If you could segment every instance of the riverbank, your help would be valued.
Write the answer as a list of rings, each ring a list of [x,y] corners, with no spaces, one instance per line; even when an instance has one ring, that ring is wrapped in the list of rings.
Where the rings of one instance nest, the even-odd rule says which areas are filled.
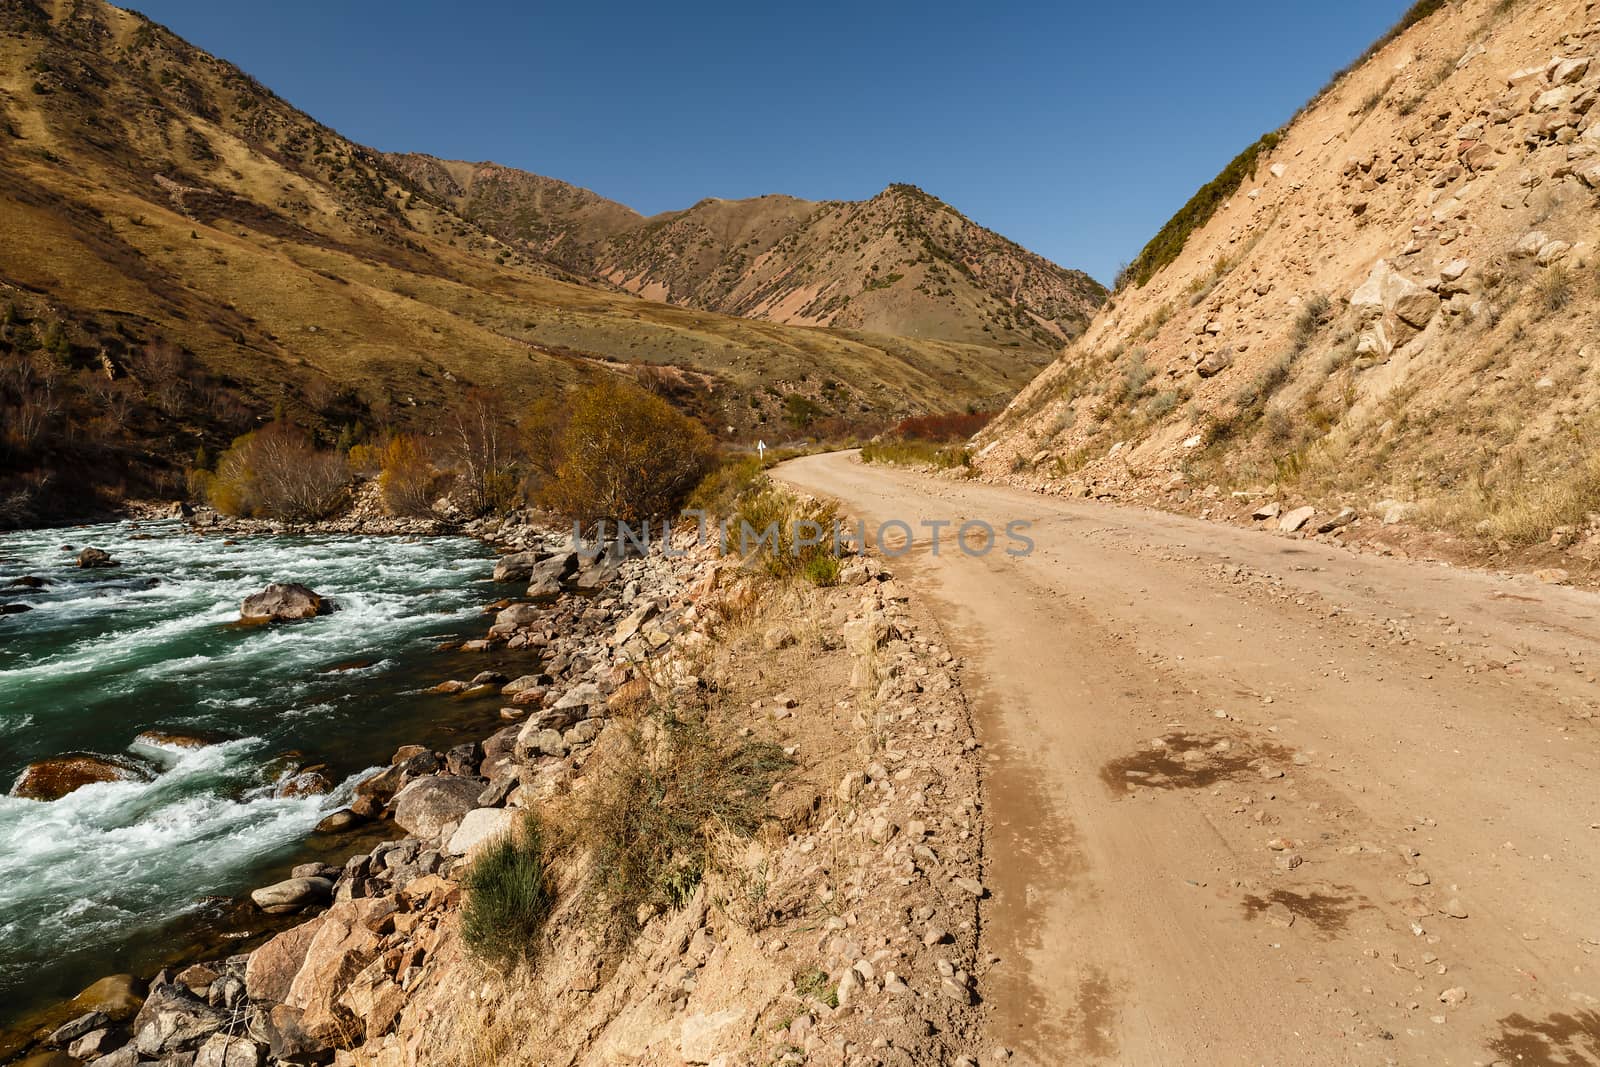
[[[920,615],[873,560],[851,561],[836,589],[784,584],[697,549],[682,557],[585,561],[553,602],[506,604],[476,648],[535,648],[543,659],[539,674],[498,683],[505,725],[476,744],[443,751],[407,747],[356,795],[392,815],[407,836],[356,852],[341,865],[294,871],[332,906],[251,952],[156,976],[140,1010],[84,1019],[101,1063],[200,1051],[201,1062],[287,1061],[339,1049],[340,1062],[584,1062],[628,1052],[647,1061],[698,1062],[760,1048],[765,1062],[840,1061],[872,1051],[886,1062],[953,1062],[976,1053],[982,1011],[971,990],[984,961],[978,949],[983,828],[972,736],[954,665]],[[626,913],[592,885],[607,869],[590,831],[630,754],[657,757],[686,721],[698,743],[782,753],[746,834],[702,827],[696,869],[664,900],[647,893]],[[535,964],[504,977],[470,958],[458,931],[463,877],[479,844],[531,816],[566,843],[551,872],[556,905],[539,934]],[[514,522],[476,531],[520,551],[541,536]],[[473,677],[443,678],[444,689],[471,690]]]
[[[536,654],[501,648],[489,654],[436,649],[478,636],[494,552],[469,538],[387,539],[325,534],[201,539],[177,523],[164,521],[6,535],[0,539],[0,602],[29,609],[0,619],[0,792],[32,767],[71,765],[91,777],[110,767],[118,779],[68,791],[82,776],[42,783],[47,801],[0,795],[0,855],[30,875],[0,884],[0,1027],[51,998],[69,996],[106,969],[155,970],[184,941],[229,945],[252,928],[231,899],[294,864],[324,857],[313,830],[363,776],[405,742],[443,747],[478,738],[499,719],[492,699],[441,700],[427,691],[442,670],[491,669],[517,675],[536,665]],[[297,579],[335,593],[340,610],[314,620],[277,627],[240,624],[240,599],[279,579]],[[102,546],[119,565],[84,569],[74,563],[84,546]]]

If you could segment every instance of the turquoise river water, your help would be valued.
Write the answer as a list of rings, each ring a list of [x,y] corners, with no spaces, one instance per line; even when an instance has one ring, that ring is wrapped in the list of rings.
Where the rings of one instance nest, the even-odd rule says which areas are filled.
[[[483,634],[482,604],[495,597],[490,549],[468,538],[409,539],[338,536],[200,538],[175,521],[0,534],[0,603],[25,604],[31,611],[0,616],[0,794],[32,760],[76,751],[130,758],[148,768],[149,780],[92,784],[49,803],[0,795],[0,1016],[13,1017],[116,971],[149,971],[208,938],[214,955],[226,954],[228,938],[245,938],[260,922],[231,899],[313,855],[340,863],[352,843],[311,836],[316,823],[346,800],[354,781],[406,742],[443,746],[485,736],[496,722],[497,701],[448,698],[424,691],[435,682],[492,667],[517,673],[533,665],[514,654],[439,652],[440,643]],[[301,581],[336,601],[340,610],[314,620],[275,626],[239,625],[239,600],[273,581]],[[286,757],[326,765],[337,789],[324,796],[277,798],[272,787]],[[153,728],[216,739],[200,749],[137,745],[134,736]],[[78,570],[66,546],[106,548],[122,565],[112,569]],[[24,575],[47,580],[39,589],[15,584]]]

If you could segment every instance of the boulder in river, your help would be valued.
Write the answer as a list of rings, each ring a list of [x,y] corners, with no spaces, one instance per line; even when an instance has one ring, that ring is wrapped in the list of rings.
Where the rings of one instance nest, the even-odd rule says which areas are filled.
[[[86,547],[79,552],[77,558],[77,566],[86,569],[114,567],[120,565],[109,553],[101,549],[92,547]]]
[[[325,772],[326,768],[320,766],[303,769],[285,776],[277,782],[274,788],[274,797],[282,799],[325,795],[332,791],[334,785]]]
[[[291,621],[311,618],[331,611],[331,604],[320,595],[301,583],[272,583],[261,592],[245,598],[241,606],[241,618],[246,621]]]
[[[134,739],[134,744],[152,748],[169,749],[195,750],[222,743],[231,739],[225,735],[211,732],[185,733],[160,729],[150,729],[139,732]]]
[[[13,797],[44,801],[56,800],[81,787],[98,782],[131,781],[148,781],[151,777],[145,769],[129,761],[90,754],[70,754],[38,760],[30,764],[15,781],[10,792]]]
[[[120,974],[104,977],[86,988],[69,1002],[68,1007],[79,1012],[98,1011],[108,1015],[113,1022],[123,1022],[134,1017],[143,1003],[145,986],[141,980],[130,974]]]
[[[499,558],[496,562],[492,579],[497,582],[528,580],[534,567],[540,560],[540,554],[531,551],[508,554]]]
[[[0,615],[11,615],[24,613],[33,610],[29,605],[18,603],[8,603],[4,604],[0,604]]]
[[[337,834],[347,832],[362,824],[365,820],[349,808],[341,808],[329,814],[316,825],[315,832],[319,834]]]

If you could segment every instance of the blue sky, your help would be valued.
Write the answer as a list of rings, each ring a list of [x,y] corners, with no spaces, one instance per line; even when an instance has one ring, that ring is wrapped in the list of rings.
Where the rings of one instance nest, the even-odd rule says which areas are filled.
[[[812,199],[860,199],[897,180],[920,185],[977,221],[1055,260],[1108,281],[1182,203],[1251,140],[1277,125],[1402,14],[1409,0],[1259,0],[1228,4],[1135,0],[1106,4],[811,4],[458,2],[425,4],[399,0],[278,0],[266,5],[211,0],[134,0],[141,11],[207,50],[237,64],[292,103],[357,141],[385,150],[418,150],[449,158],[488,159],[577,183],[650,215],[714,196],[733,198],[778,191]]]

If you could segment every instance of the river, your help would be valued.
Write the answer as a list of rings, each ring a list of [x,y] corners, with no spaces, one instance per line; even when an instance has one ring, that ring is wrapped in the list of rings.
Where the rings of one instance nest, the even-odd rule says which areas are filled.
[[[439,652],[439,644],[482,635],[493,551],[468,538],[401,539],[327,535],[242,537],[232,545],[170,521],[0,534],[0,603],[26,604],[26,613],[0,615],[0,788],[7,788],[31,761],[74,751],[130,758],[148,769],[149,781],[93,783],[52,802],[0,797],[0,1024],[114,971],[147,972],[205,940],[215,944],[256,932],[260,922],[230,899],[312,857],[338,863],[356,846],[311,833],[319,821],[346,800],[355,781],[404,743],[447,745],[482,738],[497,724],[497,700],[449,698],[425,691],[435,682],[491,668],[520,673],[534,665],[528,654]],[[238,623],[240,599],[274,581],[301,581],[338,603],[331,615],[274,627]],[[336,789],[322,796],[279,798],[273,788],[286,758],[326,766]],[[199,749],[134,744],[135,735],[152,728],[210,739]],[[121,566],[81,571],[74,550],[90,545],[109,551]],[[15,584],[24,575],[46,579],[38,589]]]

